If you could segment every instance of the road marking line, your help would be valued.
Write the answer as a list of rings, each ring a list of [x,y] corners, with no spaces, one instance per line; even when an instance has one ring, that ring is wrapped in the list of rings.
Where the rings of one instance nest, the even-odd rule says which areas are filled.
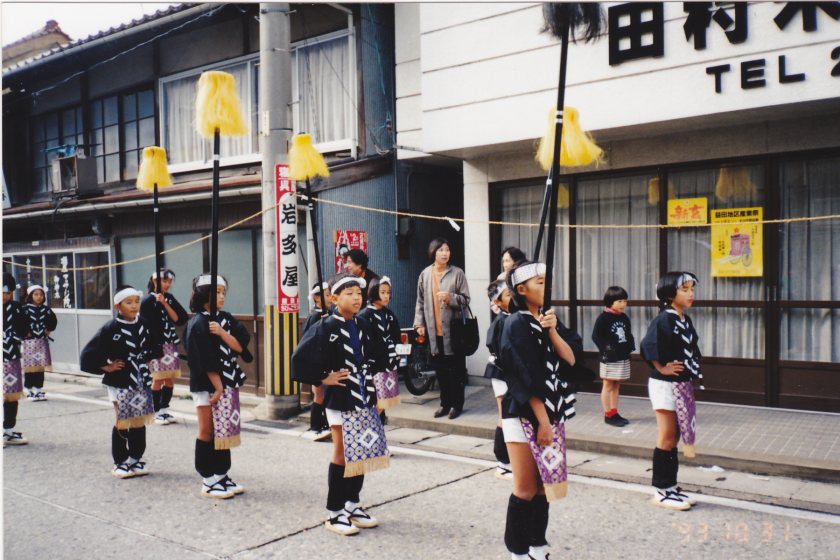
[[[840,525],[840,516],[834,514],[797,509],[788,507],[694,493],[694,497],[700,502],[762,513]],[[388,446],[402,454],[418,456],[485,467],[495,467],[497,462],[399,446]],[[650,486],[571,474],[567,478],[572,482],[653,495]],[[304,432],[294,431],[248,424],[243,424],[243,429],[294,437],[300,437]],[[95,399],[52,392],[50,398],[94,404],[111,408],[111,402]],[[176,411],[171,415],[197,422],[196,415]]]

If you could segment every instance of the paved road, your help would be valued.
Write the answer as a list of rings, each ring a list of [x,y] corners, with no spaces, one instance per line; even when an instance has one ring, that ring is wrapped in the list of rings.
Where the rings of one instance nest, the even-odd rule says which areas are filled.
[[[392,460],[392,468],[369,475],[361,499],[382,524],[353,537],[340,537],[323,529],[327,466],[332,444],[316,443],[298,437],[299,431],[253,426],[243,436],[243,445],[233,450],[232,476],[246,487],[246,493],[231,500],[214,501],[200,496],[200,479],[192,467],[196,426],[191,418],[173,426],[149,426],[147,458],[151,476],[121,481],[111,476],[110,433],[113,415],[101,389],[67,385],[55,389],[51,401],[21,405],[18,426],[33,443],[4,449],[4,556],[8,559],[150,558],[163,559],[234,558],[345,559],[377,556],[396,559],[509,559],[502,541],[509,483],[495,480],[487,461],[431,452],[409,445]],[[647,487],[593,478],[574,477],[568,498],[552,504],[548,538],[552,545],[552,559],[665,558],[680,554],[712,559],[838,558],[840,547],[840,517],[709,496],[690,512],[672,512],[650,505]]]

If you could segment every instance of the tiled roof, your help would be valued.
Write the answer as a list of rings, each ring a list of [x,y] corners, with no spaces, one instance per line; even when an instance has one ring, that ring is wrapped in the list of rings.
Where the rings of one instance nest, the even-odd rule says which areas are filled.
[[[46,23],[45,27],[33,33],[2,47],[4,49],[26,42],[39,37],[54,33],[61,34],[69,38],[61,29],[56,21],[51,20]]]
[[[183,3],[171,7],[165,10],[159,10],[154,13],[121,25],[118,27],[112,27],[108,29],[87,37],[53,49],[22,61],[3,69],[3,74],[8,74],[39,60],[46,58],[60,52],[67,51],[85,44],[138,26],[147,23],[178,13],[198,5],[200,3]],[[33,36],[23,39],[21,41],[38,35],[33,33]]]

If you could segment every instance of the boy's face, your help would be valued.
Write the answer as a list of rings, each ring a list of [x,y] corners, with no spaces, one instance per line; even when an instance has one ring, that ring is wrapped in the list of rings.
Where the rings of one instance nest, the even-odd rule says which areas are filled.
[[[14,295],[10,292],[3,292],[3,303],[5,304],[9,302],[12,298],[12,295]]]
[[[676,307],[685,308],[689,308],[692,306],[694,299],[694,282],[689,280],[682,284],[677,290],[676,297],[672,300],[672,304]]]
[[[114,305],[114,307],[124,319],[132,322],[137,315],[140,307],[140,297],[135,295],[126,298],[119,303]]]
[[[611,307],[612,310],[617,312],[619,313],[623,313],[627,305],[627,300],[621,299],[623,300],[616,300]]]
[[[510,300],[510,295],[509,291],[506,287],[500,295],[498,299],[494,300],[495,305],[496,305],[504,311],[508,311]]]
[[[390,285],[386,284],[380,284],[379,290],[380,302],[382,306],[386,306],[389,304],[391,297],[391,289]]]
[[[360,286],[352,286],[341,290],[337,295],[332,295],[332,300],[337,306],[341,314],[356,314],[360,309],[362,301],[362,292]]]
[[[517,290],[525,299],[527,303],[540,307],[543,306],[545,291],[544,287],[545,283],[545,275],[539,275],[530,279],[526,282],[517,286]]]

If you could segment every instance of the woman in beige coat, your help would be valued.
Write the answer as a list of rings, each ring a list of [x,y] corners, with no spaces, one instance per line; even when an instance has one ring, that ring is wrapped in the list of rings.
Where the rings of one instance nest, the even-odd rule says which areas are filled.
[[[443,238],[437,238],[429,245],[429,258],[434,262],[421,273],[418,283],[418,292],[414,322],[415,328],[419,336],[428,336],[434,364],[441,391],[441,406],[433,416],[438,418],[448,414],[450,419],[457,418],[463,410],[466,381],[465,356],[456,354],[453,350],[450,332],[450,323],[452,319],[462,317],[461,305],[467,306],[470,300],[469,290],[464,271],[449,264],[450,256],[449,242]]]

